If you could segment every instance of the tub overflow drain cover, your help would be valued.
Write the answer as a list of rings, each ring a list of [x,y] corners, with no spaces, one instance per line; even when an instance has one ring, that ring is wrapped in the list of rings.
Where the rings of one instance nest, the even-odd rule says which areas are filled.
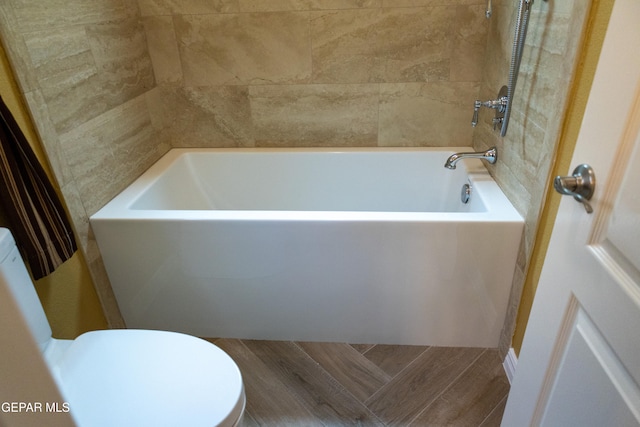
[[[471,186],[467,183],[466,183],[462,186],[461,193],[461,200],[464,204],[468,203],[471,196]]]

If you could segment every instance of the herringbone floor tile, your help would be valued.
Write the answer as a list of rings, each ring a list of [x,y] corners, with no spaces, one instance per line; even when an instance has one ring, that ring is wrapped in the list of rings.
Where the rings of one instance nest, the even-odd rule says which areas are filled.
[[[247,405],[242,427],[261,426],[459,426],[482,427],[499,426],[509,389],[509,385],[496,350],[490,349],[379,345],[353,345],[338,343],[292,342],[224,339],[211,339],[236,361],[242,372],[247,396]]]

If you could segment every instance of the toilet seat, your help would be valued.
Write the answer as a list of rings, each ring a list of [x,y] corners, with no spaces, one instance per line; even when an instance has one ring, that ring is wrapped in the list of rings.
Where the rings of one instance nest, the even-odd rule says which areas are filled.
[[[246,402],[240,371],[231,358],[219,348],[205,340],[174,332],[139,330],[109,330],[84,333],[73,341],[63,353],[49,359],[52,371],[65,399],[70,403],[70,412],[79,426],[235,426],[242,414]]]

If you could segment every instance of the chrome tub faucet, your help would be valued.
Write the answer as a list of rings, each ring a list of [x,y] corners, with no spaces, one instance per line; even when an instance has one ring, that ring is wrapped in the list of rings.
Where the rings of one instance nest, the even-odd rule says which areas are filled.
[[[450,169],[456,169],[456,163],[460,160],[466,158],[475,158],[482,159],[487,161],[491,164],[495,164],[497,157],[497,151],[496,147],[493,147],[488,150],[483,152],[469,152],[457,153],[453,154],[449,157],[445,163],[444,167]]]

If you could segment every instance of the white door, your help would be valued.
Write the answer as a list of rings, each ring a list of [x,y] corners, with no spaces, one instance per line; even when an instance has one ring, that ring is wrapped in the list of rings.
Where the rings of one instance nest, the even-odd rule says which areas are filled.
[[[591,202],[595,212],[587,214],[584,207],[570,196],[564,196],[557,216],[503,420],[502,426],[640,426],[640,84],[640,0],[616,0],[574,154],[572,168],[583,163],[591,164],[597,179],[596,190]]]

